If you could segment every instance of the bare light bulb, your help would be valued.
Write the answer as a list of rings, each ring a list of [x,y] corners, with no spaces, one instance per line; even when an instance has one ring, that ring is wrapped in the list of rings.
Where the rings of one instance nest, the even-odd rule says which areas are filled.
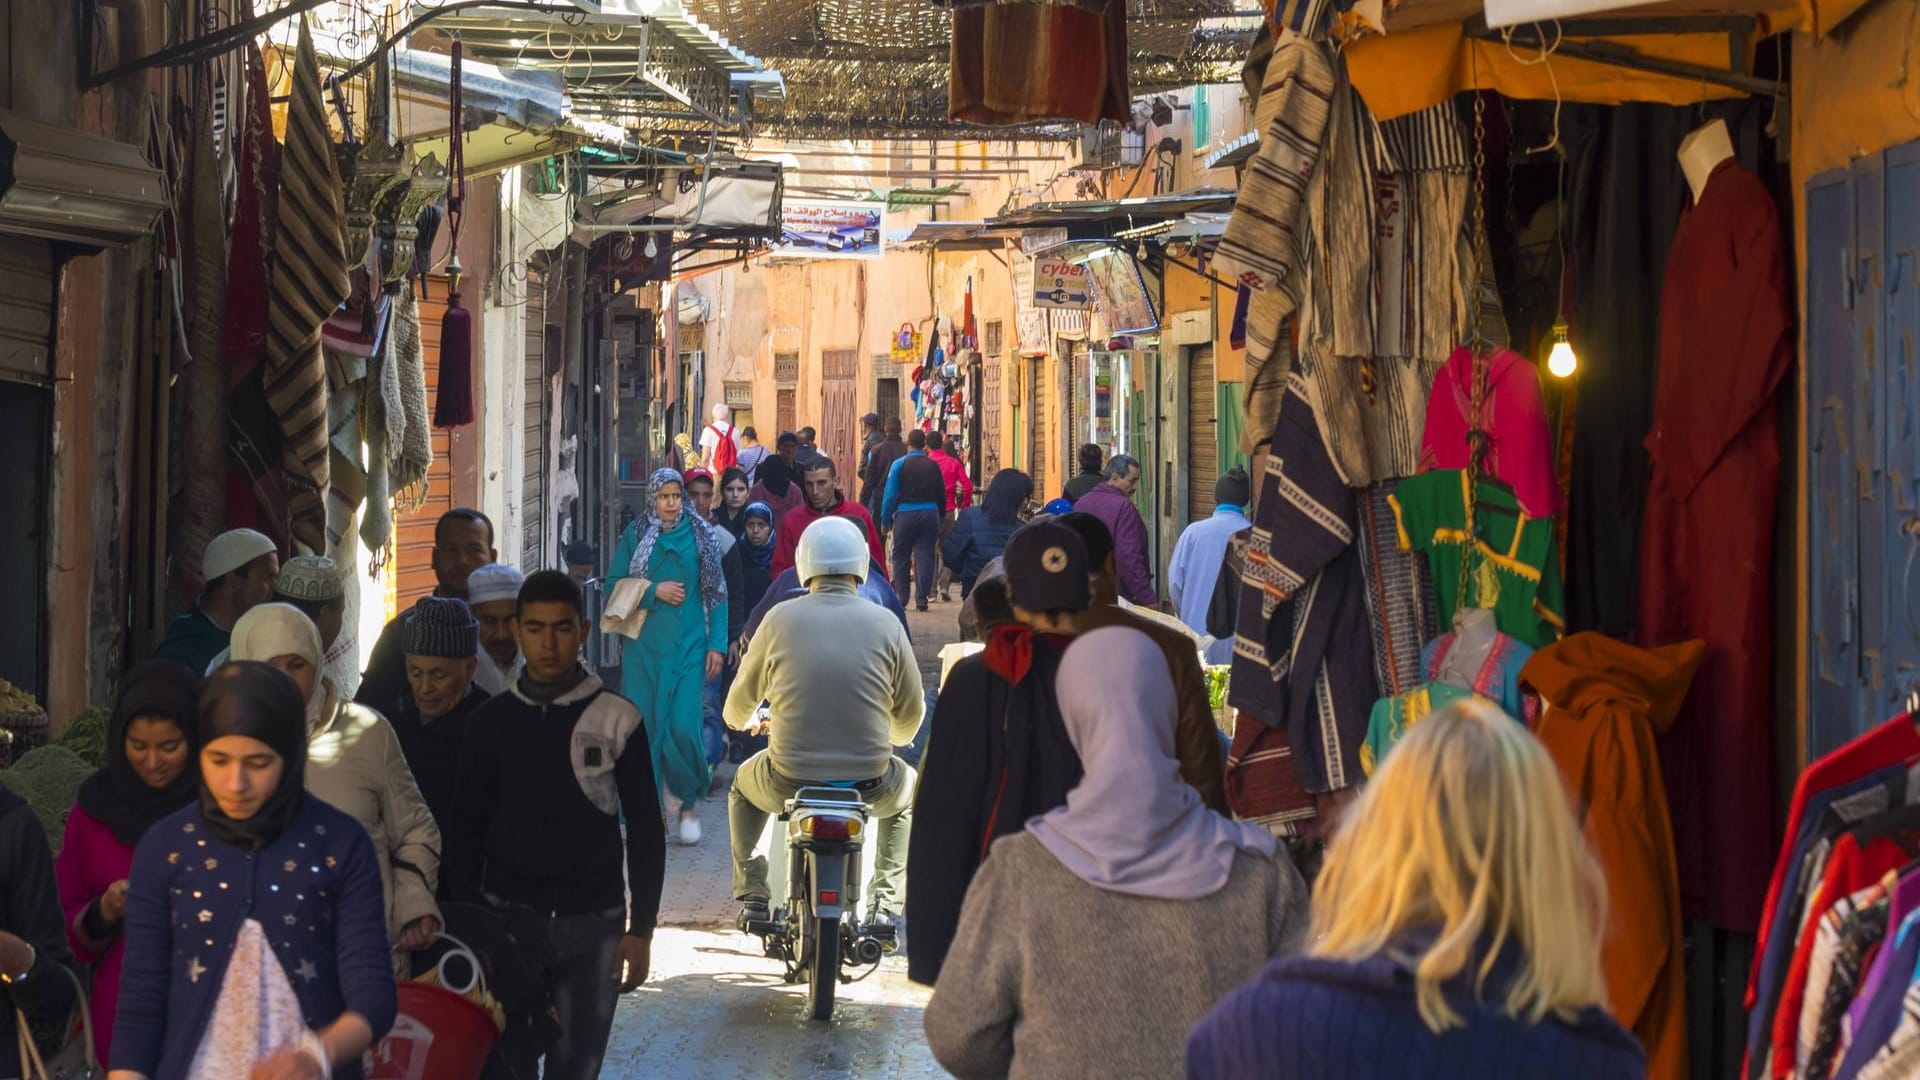
[[[649,259],[653,259],[657,257],[658,253],[658,247],[657,242],[653,235],[649,234],[644,250],[645,256]]]
[[[1569,340],[1568,327],[1564,319],[1556,319],[1551,329],[1552,345],[1547,362],[1548,372],[1556,378],[1565,379],[1571,377],[1578,368],[1578,357]]]

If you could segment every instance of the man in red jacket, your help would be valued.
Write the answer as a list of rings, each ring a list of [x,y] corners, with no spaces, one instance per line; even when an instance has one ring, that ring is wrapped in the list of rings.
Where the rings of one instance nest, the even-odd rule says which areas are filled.
[[[949,508],[945,514],[939,531],[939,542],[943,544],[953,528],[959,512],[972,505],[974,487],[963,462],[949,446],[946,437],[939,431],[928,432],[927,441],[928,456],[939,468],[943,479]],[[935,587],[941,601],[950,600],[951,573],[942,560],[937,567]]]
[[[862,528],[876,564],[885,567],[885,555],[870,513],[860,503],[845,498],[837,487],[837,469],[831,458],[817,452],[809,454],[802,452],[799,465],[804,503],[781,518],[770,574],[776,578],[795,563],[795,552],[801,535],[809,524],[825,516],[841,516],[852,520]]]

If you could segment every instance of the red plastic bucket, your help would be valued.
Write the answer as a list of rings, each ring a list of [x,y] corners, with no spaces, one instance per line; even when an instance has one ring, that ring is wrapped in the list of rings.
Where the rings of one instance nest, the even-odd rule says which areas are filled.
[[[398,987],[399,1014],[390,1033],[374,1048],[368,1080],[478,1080],[500,1033],[487,1009],[444,988],[404,980]]]

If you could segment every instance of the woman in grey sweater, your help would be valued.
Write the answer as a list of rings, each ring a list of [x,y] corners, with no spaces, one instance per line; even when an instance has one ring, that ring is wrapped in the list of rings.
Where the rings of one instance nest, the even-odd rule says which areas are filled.
[[[1308,914],[1307,890],[1298,872],[1265,829],[1231,821],[1207,809],[1181,777],[1174,753],[1175,696],[1162,656],[1153,641],[1133,628],[1098,629],[1075,640],[1062,661],[1056,688],[1065,726],[1086,771],[1063,807],[1031,820],[1025,831],[997,841],[969,888],[956,937],[923,1020],[930,1045],[940,1064],[964,1080],[991,1077],[1168,1077],[1182,1075],[1186,1034],[1219,998],[1259,972],[1268,958],[1297,948]]]

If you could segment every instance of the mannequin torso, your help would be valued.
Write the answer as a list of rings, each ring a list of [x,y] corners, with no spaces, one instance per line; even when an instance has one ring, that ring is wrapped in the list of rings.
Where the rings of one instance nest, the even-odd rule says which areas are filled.
[[[1456,613],[1454,643],[1441,664],[1437,681],[1468,688],[1473,688],[1497,641],[1498,629],[1494,613],[1489,609],[1467,608]]]
[[[1695,203],[1699,202],[1714,168],[1735,155],[1726,123],[1722,120],[1714,119],[1682,139],[1677,156],[1687,180]]]

